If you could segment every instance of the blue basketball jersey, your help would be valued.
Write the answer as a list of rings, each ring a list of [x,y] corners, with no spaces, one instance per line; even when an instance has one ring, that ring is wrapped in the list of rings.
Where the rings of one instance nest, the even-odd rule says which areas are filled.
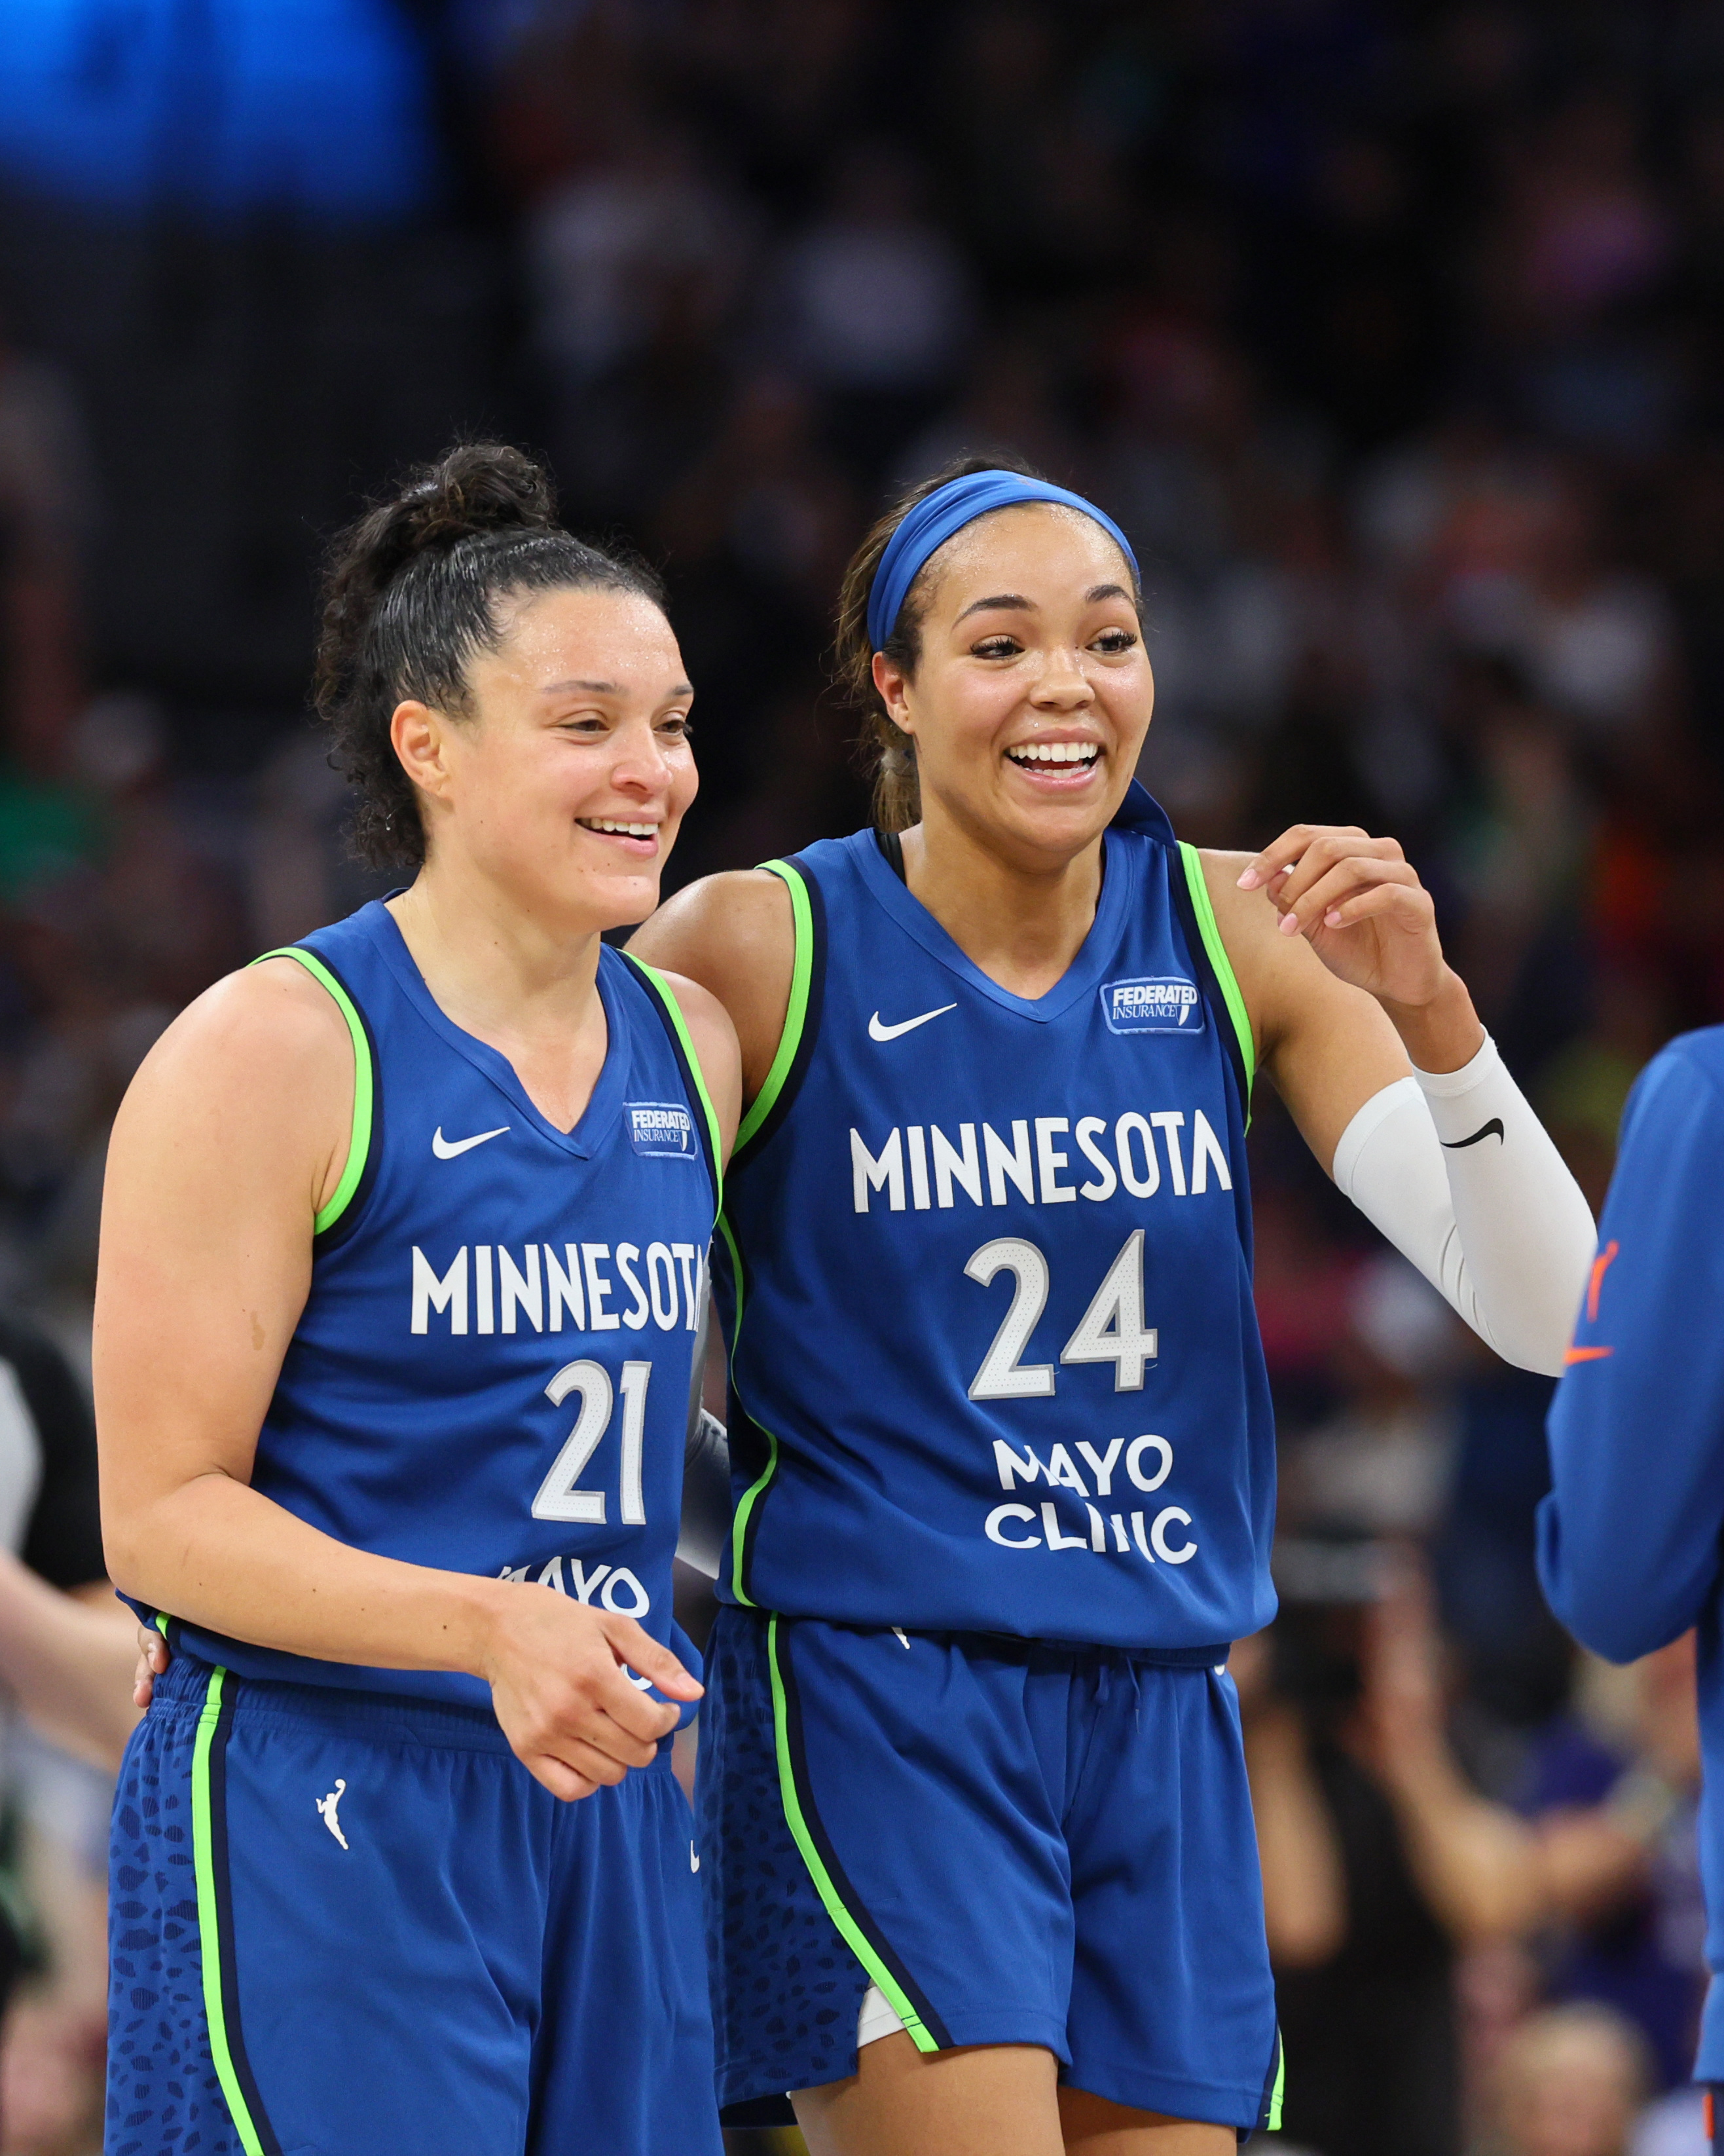
[[[353,1038],[357,1070],[352,1147],[339,1188],[316,1220],[311,1286],[259,1439],[252,1486],[341,1543],[418,1565],[509,1579],[634,1617],[660,1642],[672,1640],[671,1566],[678,1536],[684,1446],[702,1278],[718,1188],[715,1128],[680,1014],[656,974],[604,947],[597,973],[609,1037],[593,1096],[572,1132],[542,1116],[505,1056],[454,1024],[434,1001],[387,906],[376,901],[290,951],[336,997]],[[173,1643],[243,1675],[359,1686],[489,1707],[489,1686],[467,1673],[385,1671],[296,1657],[172,1623]],[[699,1657],[679,1635],[675,1648],[692,1668]]]
[[[721,1592],[737,1602],[843,1624],[994,1632],[1219,1660],[1224,1644],[1260,1628],[1275,1609],[1268,1570],[1275,1488],[1272,1415],[1253,1301],[1244,1134],[1253,1057],[1249,1029],[1193,850],[1178,844],[1162,811],[1136,785],[1105,839],[1105,873],[1095,923],[1065,978],[1039,999],[1013,995],[977,968],[906,888],[867,830],[771,865],[791,892],[798,957],[785,1034],[767,1081],[739,1132],[714,1260],[715,1291],[731,1333],[736,1517]]]

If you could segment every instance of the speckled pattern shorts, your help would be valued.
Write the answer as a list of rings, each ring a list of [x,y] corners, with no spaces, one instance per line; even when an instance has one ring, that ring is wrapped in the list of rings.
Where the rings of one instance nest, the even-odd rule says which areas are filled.
[[[973,1635],[912,1635],[779,1618],[725,1606],[709,1645],[696,1798],[721,2104],[731,2108],[854,2072],[859,2007],[870,1983],[878,1985],[921,2050],[998,2042],[1045,2045],[1073,2085],[1123,2104],[1249,2131],[1268,2123],[1278,2103],[1280,2061],[1255,1844],[1234,1686],[1222,1670],[1163,1657]]]

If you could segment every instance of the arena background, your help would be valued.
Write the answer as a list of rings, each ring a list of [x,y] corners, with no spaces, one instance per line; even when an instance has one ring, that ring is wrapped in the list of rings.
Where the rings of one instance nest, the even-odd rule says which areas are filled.
[[[693,680],[703,789],[671,881],[853,828],[868,800],[829,680],[829,605],[844,557],[887,493],[962,449],[1014,450],[1108,507],[1142,556],[1159,702],[1142,775],[1194,841],[1254,845],[1297,817],[1396,834],[1434,891],[1455,963],[1596,1203],[1634,1072],[1673,1031],[1724,1019],[1724,7],[1689,0],[1390,6],[1366,0],[5,0],[0,46],[0,1291],[85,1360],[105,1130],[131,1071],[172,1013],[222,972],[346,910],[377,889],[342,854],[343,801],[305,706],[319,548],[370,489],[456,434],[504,434],[549,454],[575,528],[625,535],[664,568]],[[1531,1560],[1548,1384],[1496,1364],[1337,1199],[1267,1101],[1254,1132],[1260,1306],[1280,1417],[1284,1621],[1240,1660],[1290,2061],[1285,2156],[1695,2156],[1701,2131],[1684,2080],[1701,1979],[1686,1646],[1620,1674],[1577,1658],[1542,1604]],[[4,2156],[93,2150],[101,2012],[101,1783],[22,1736],[8,1751],[10,1890],[28,1909],[37,1966],[0,2047]]]

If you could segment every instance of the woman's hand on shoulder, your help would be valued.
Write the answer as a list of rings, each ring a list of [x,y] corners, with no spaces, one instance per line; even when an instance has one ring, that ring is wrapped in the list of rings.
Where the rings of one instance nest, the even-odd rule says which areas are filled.
[[[781,1040],[789,1004],[796,952],[791,898],[782,879],[767,870],[721,872],[675,892],[634,934],[628,947],[649,963],[698,984],[721,1004],[734,1029],[741,1060],[742,1101],[752,1100],[764,1084]]]

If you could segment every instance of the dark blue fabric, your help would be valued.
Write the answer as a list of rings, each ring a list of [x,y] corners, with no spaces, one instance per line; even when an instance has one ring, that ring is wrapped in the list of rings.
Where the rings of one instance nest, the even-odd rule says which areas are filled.
[[[1158,808],[1136,788],[1108,839],[1096,919],[1066,974],[1042,998],[1019,998],[985,976],[895,876],[867,832],[796,856],[814,887],[820,922],[809,1036],[786,1101],[731,1163],[725,1214],[741,1265],[731,1450],[739,1500],[775,1457],[772,1476],[749,1507],[740,1582],[729,1550],[720,1592],[782,1612],[853,1624],[988,1631],[1147,1650],[1219,1650],[1269,1621],[1275,1466],[1272,1419],[1252,1296],[1243,1088],[1234,1030],[1193,927],[1183,866]],[[1008,1383],[1039,1390],[989,1391],[1013,1306],[1032,1317]],[[715,1294],[733,1330],[740,1293],[735,1264],[722,1238],[714,1252]],[[1155,1353],[1108,1359],[1140,1318]]]
[[[883,648],[896,623],[905,598],[921,568],[937,549],[969,522],[993,511],[1021,503],[1049,502],[1078,510],[1100,525],[1118,544],[1136,575],[1138,568],[1136,555],[1121,528],[1100,508],[1080,495],[1051,483],[1004,470],[988,470],[955,479],[918,501],[899,523],[884,550],[870,588],[868,611],[868,634],[875,650]]]
[[[1625,1111],[1619,1160],[1599,1227],[1599,1255],[1549,1421],[1553,1488],[1539,1509],[1539,1569],[1552,1610],[1586,1644],[1612,1660],[1630,1661],[1698,1627],[1699,1705],[1705,1783],[1700,1819],[1701,1861],[1709,1913],[1707,1962],[1714,1975],[1701,2028],[1697,2075],[1724,2078],[1724,1817],[1719,1807],[1724,1764],[1724,1655],[1721,1655],[1721,1537],[1724,1537],[1724,1237],[1719,1231],[1719,1192],[1724,1189],[1724,1028],[1711,1028],[1674,1041],[1641,1074]]]
[[[1259,2124],[1276,2033],[1253,1828],[1233,1681],[1215,1670],[1168,1670],[1124,1653],[967,1635],[907,1634],[779,1620],[780,1665],[798,1701],[807,1784],[801,1793],[845,1874],[854,1919],[883,1941],[943,2044],[1033,2042],[1054,2051],[1070,2084],[1121,2103],[1245,2129]],[[722,2102],[728,2106],[854,2072],[857,2012],[870,1977],[823,1906],[787,1824],[777,1768],[764,1618],[723,1608],[711,1643],[697,1792]]]
[[[720,2156],[691,1820],[664,1748],[656,1764],[576,1804],[559,1804],[515,1760],[490,1715],[449,1705],[229,1678],[232,1717],[220,1764],[229,1891],[220,1918],[229,1928],[236,1982],[228,2034],[241,2040],[259,2099],[283,2156],[411,2148],[418,2156],[551,2155],[588,2146],[613,2156]],[[212,2061],[191,1832],[192,1748],[210,1670],[182,1654],[157,1682],[155,1702],[129,1745],[115,1802],[112,1846],[110,2019],[106,2156],[241,2156]],[[337,1794],[334,1832],[319,1802]]]
[[[358,1004],[376,1046],[377,1105],[372,1168],[354,1205],[315,1250],[312,1284],[259,1440],[253,1486],[341,1543],[413,1563],[541,1585],[636,1618],[659,1640],[672,1640],[671,1564],[679,1531],[684,1445],[701,1265],[711,1229],[713,1196],[701,1118],[654,994],[622,954],[603,948],[598,974],[610,1043],[589,1103],[572,1132],[558,1131],[536,1110],[504,1056],[453,1024],[430,997],[387,906],[377,903],[305,940]],[[488,1687],[467,1673],[377,1671],[311,1661],[174,1625],[173,1643],[243,1673],[489,1704]],[[556,1469],[592,1395],[600,1404],[608,1388],[611,1404],[586,1463]],[[566,1517],[577,1502],[604,1507],[599,1521]],[[691,1668],[700,1658],[679,1633],[675,1649]]]

